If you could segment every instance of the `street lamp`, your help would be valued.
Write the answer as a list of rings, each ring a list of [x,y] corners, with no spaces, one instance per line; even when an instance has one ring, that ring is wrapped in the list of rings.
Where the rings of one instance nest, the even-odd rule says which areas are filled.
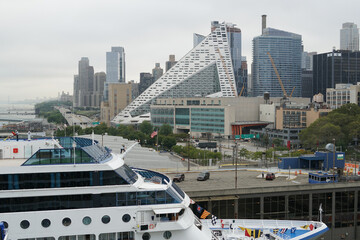
[[[188,171],[190,171],[190,141],[191,133],[189,130],[188,135],[189,133],[188,146]]]
[[[333,150],[333,176],[335,173],[335,159],[336,151],[335,138],[333,140],[334,147]]]

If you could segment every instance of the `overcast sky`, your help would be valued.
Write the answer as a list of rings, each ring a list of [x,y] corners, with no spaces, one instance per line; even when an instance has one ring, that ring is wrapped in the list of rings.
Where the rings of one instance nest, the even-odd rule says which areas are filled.
[[[95,72],[106,71],[106,51],[110,51],[111,46],[124,46],[126,55],[126,79],[139,81],[139,72],[150,72],[157,61],[163,69],[169,54],[175,54],[177,60],[192,49],[192,36],[194,32],[205,35],[210,34],[210,21],[215,20],[235,23],[242,31],[242,52],[247,58],[250,69],[252,58],[252,39],[261,33],[261,14],[267,14],[267,26],[301,34],[305,51],[316,51],[320,53],[331,51],[333,46],[339,48],[339,33],[343,22],[353,22],[360,25],[360,0],[303,0],[299,1],[291,0],[181,0],[27,0],[0,0],[0,103],[14,100],[41,97],[54,97],[61,91],[73,93],[73,75],[77,73],[77,65],[81,57],[88,57]]]

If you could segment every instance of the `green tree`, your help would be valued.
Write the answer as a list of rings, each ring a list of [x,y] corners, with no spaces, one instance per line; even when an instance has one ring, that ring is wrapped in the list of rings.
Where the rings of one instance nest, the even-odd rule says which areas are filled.
[[[164,124],[160,127],[159,132],[159,134],[166,136],[170,135],[171,133],[172,135],[173,129],[169,124]]]
[[[176,141],[175,137],[169,136],[165,136],[162,140],[161,145],[162,143],[162,146],[168,149],[170,149],[174,146],[176,145]]]
[[[150,122],[146,121],[145,121],[143,122],[139,125],[139,127],[140,131],[144,133],[145,134],[150,135],[153,131],[153,127]]]
[[[249,154],[249,152],[246,148],[242,147],[239,151],[240,160]]]

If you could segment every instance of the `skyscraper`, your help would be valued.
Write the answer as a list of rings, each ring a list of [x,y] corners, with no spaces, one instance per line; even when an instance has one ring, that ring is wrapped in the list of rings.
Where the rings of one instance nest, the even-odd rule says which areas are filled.
[[[164,98],[168,97],[175,98],[183,97],[204,96],[215,94],[224,97],[237,97],[237,92],[230,50],[228,34],[228,24],[221,23],[198,45],[189,52],[174,66],[166,72],[155,82],[141,94],[128,106],[113,119],[112,123],[115,124],[121,123],[126,124],[131,124],[131,119],[141,115],[150,114],[150,104],[158,98]]]
[[[106,80],[106,76],[105,72],[99,72],[94,74],[94,82],[92,102],[93,107],[100,107],[100,104],[103,98],[104,89],[104,85]]]
[[[314,63],[313,74],[313,94],[322,93],[325,97],[327,88],[335,88],[337,84],[343,83],[356,85],[360,80],[360,52],[358,51],[354,52],[345,50],[335,50],[331,52],[314,55],[313,59]]]
[[[139,90],[139,94],[141,94],[143,92],[154,83],[154,78],[152,74],[150,73],[142,72],[141,74],[140,72],[140,77]]]
[[[235,27],[236,26],[235,24],[227,23],[227,36],[229,44],[230,51],[232,63],[235,79],[236,84],[237,92],[240,93],[243,86],[247,88],[247,83],[245,83],[245,79],[242,78],[243,74],[242,69],[241,71],[242,66],[241,37],[241,31],[240,29]],[[211,29],[212,31],[218,27],[219,27],[219,22],[217,21],[212,21],[211,24]],[[245,92],[247,92],[247,89],[245,89]]]
[[[91,107],[92,105],[92,95],[94,84],[94,69],[93,67],[89,65],[89,59],[86,57],[82,57],[78,65],[78,75],[74,75],[74,106],[77,107]]]
[[[301,35],[271,28],[263,28],[262,35],[254,38],[253,41],[253,52],[252,75],[252,86],[253,96],[262,96],[265,92],[269,92],[271,97],[280,97],[284,95],[280,84],[269,57],[270,54],[278,71],[287,95],[291,94],[293,87],[295,87],[292,97],[300,97],[302,92],[301,87],[301,69],[302,47],[302,42]],[[263,26],[266,26],[266,23],[263,17]]]
[[[175,55],[169,55],[169,61],[166,61],[165,65],[166,69],[166,72],[178,62],[176,61],[175,60]]]
[[[108,96],[107,94],[108,88],[108,84],[111,83],[117,83],[121,82],[125,83],[125,55],[124,48],[122,47],[112,47],[110,52],[106,52],[106,83],[104,89],[104,100],[107,100]]]
[[[154,80],[155,81],[160,78],[163,74],[163,70],[160,66],[160,63],[156,63],[155,66],[156,67],[152,69],[152,73]]]
[[[359,29],[358,29],[356,24],[348,22],[342,25],[342,29],[340,31],[340,50],[346,50],[355,51],[359,51]]]

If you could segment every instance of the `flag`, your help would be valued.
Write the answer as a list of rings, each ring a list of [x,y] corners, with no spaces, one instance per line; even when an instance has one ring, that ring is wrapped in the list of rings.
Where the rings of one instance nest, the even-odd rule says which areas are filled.
[[[212,215],[211,220],[212,225],[215,225],[217,221],[217,217],[214,215]]]
[[[204,209],[203,213],[202,213],[200,218],[203,219],[205,219],[209,214],[210,216],[210,212],[209,212],[205,210]]]
[[[280,229],[276,228],[274,230],[273,228],[273,233],[276,234],[280,231],[278,230]]]
[[[283,234],[285,234],[288,229],[286,228],[282,228],[284,229],[281,229],[280,233]]]
[[[155,131],[151,134],[151,138],[153,138],[157,135],[157,131]]]
[[[303,225],[305,226],[300,226],[301,228],[306,230],[309,226],[310,225]]]
[[[296,231],[296,227],[292,227],[291,229],[291,233],[295,233]]]
[[[257,229],[251,229],[245,228],[245,236],[250,237],[258,238],[261,237],[263,232],[261,230]],[[241,226],[240,228],[242,229]]]
[[[314,227],[311,223],[309,226],[309,227],[311,231],[315,228]]]

